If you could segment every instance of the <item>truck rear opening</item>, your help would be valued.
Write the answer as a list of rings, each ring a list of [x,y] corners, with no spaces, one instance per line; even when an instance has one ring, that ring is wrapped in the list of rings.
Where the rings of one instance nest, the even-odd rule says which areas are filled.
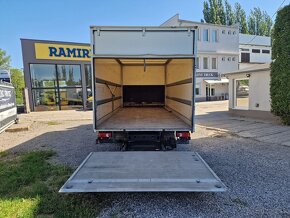
[[[142,151],[114,152],[94,152],[90,154],[62,187],[60,192],[147,192],[156,191],[177,192],[181,191],[192,192],[218,192],[225,191],[226,187],[197,153],[193,152],[160,152],[147,149],[152,145],[156,146],[157,150],[168,150],[176,147],[176,142],[188,143],[190,136],[190,132],[194,132],[195,63],[195,27],[91,27],[91,48],[92,52],[93,88],[94,129],[98,136],[98,142],[120,142],[122,150],[132,150],[136,148],[145,147]]]

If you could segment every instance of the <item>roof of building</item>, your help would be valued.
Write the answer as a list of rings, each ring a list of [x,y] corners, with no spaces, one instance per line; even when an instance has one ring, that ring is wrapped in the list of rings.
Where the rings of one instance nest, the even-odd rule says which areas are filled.
[[[233,28],[237,28],[240,26],[236,25],[238,24],[229,26],[227,25],[215,24],[203,22],[192,21],[188,20],[184,20],[179,18],[179,14],[178,13],[176,14],[170,18],[160,25],[161,26],[165,26],[167,22],[174,21],[179,23],[179,25],[182,25],[182,23],[189,23],[192,25],[190,26],[195,25],[206,25],[222,27]]]
[[[265,63],[261,64],[254,64],[251,66],[244,69],[243,69],[236,71],[225,73],[222,75],[240,74],[241,73],[253,73],[257,72],[266,71],[270,70],[270,64],[272,63]]]
[[[260,36],[245,34],[241,34],[240,32],[239,37],[239,44],[254,45],[271,46],[271,38],[266,36]]]

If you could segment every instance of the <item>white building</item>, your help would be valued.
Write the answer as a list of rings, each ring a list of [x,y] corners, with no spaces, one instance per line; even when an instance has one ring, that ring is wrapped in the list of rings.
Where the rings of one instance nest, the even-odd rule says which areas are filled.
[[[237,25],[233,26],[228,26],[183,20],[179,19],[179,15],[177,14],[162,24],[161,26],[198,26],[197,41],[197,52],[198,56],[196,65],[197,69],[196,90],[196,101],[215,100],[228,98],[228,79],[221,79],[221,74],[232,71],[238,70],[239,58],[239,28]]]
[[[229,80],[229,112],[234,115],[239,116],[256,118],[266,120],[279,121],[279,119],[271,113],[270,82],[270,63],[263,64],[253,64],[250,68],[242,69],[224,74]]]
[[[260,64],[267,63],[271,62],[271,41],[270,37],[262,36],[257,36],[245,34],[239,34],[239,51],[240,55],[239,60],[239,69],[243,69],[251,67],[254,64]]]

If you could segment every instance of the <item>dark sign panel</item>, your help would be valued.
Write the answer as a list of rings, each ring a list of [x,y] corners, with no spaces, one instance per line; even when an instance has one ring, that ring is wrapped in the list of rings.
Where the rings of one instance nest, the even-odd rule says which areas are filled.
[[[196,72],[196,77],[218,77],[218,72]]]
[[[15,91],[13,86],[8,83],[0,83],[0,132],[2,132],[5,128],[9,126],[9,124],[15,121],[17,117],[16,99],[15,95]]]

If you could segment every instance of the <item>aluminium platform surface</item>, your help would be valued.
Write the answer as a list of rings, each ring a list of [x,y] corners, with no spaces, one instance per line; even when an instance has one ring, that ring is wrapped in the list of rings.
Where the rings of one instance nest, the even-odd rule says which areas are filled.
[[[167,129],[184,129],[191,130],[190,126],[172,112],[169,111],[161,107],[124,107],[110,117],[99,125],[98,125],[97,129],[104,130],[122,130],[124,129],[129,130],[133,129],[136,130],[140,129],[144,130]]]
[[[186,152],[170,151],[166,152],[158,151],[129,151],[127,152],[91,152],[88,156],[62,187],[59,192],[64,193],[89,192],[222,192],[226,190],[226,186],[222,182],[199,155],[197,152]]]

